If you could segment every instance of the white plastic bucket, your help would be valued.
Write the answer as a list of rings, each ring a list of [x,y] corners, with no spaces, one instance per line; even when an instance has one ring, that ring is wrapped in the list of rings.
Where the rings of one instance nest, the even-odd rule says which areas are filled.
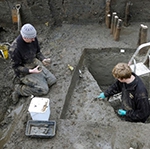
[[[48,121],[50,117],[50,100],[47,98],[35,97],[31,100],[28,110],[29,111],[32,118],[32,120],[41,120]]]

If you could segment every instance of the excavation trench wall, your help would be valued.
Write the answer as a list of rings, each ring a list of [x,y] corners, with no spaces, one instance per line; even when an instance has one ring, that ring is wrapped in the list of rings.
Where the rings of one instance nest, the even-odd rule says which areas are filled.
[[[52,26],[55,25],[61,25],[63,22],[68,23],[79,23],[77,24],[86,23],[100,23],[104,21],[105,17],[105,12],[106,0],[53,0],[19,0],[21,1],[15,0],[0,0],[0,26],[3,27],[9,26],[10,28],[13,24],[12,17],[12,11],[15,7],[17,3],[21,5],[20,11],[21,19],[22,24],[29,22],[33,24],[42,24],[47,23],[46,25]],[[140,21],[149,21],[150,11],[149,12],[150,5],[149,0],[144,0],[144,2],[140,0],[129,0],[131,1],[123,0],[111,0],[110,14],[111,13],[116,11],[118,15],[123,21],[125,17],[125,11],[126,3],[130,1],[129,14],[129,19],[131,22]]]
[[[92,108],[96,105],[92,103],[97,100],[96,98],[98,94],[108,88],[115,80],[113,76],[112,75],[112,70],[115,65],[120,62],[123,62],[128,63],[128,62],[135,51],[135,49],[127,49],[117,48],[113,47],[115,48],[110,48],[88,49],[84,49],[83,53],[75,70],[67,93],[66,96],[65,104],[64,104],[61,116],[62,119],[70,119],[74,118],[82,120],[87,120],[87,115],[90,115],[92,119],[92,112],[94,113],[92,109],[99,109],[99,107]],[[120,99],[119,95],[115,97],[114,98],[112,102],[111,100],[111,103],[115,110],[120,106],[119,103],[120,105],[119,99]],[[149,74],[142,76],[141,77],[146,85],[146,86],[149,91]],[[93,106],[89,106],[93,104]],[[110,61],[107,60],[110,59]],[[94,94],[95,91],[95,96]]]

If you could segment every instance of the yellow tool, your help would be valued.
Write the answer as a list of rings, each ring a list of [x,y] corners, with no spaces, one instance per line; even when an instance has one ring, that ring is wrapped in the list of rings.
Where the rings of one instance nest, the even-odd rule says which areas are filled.
[[[69,63],[68,66],[68,67],[72,72],[74,70],[73,65],[72,67]]]
[[[8,48],[10,48],[6,45],[2,44],[0,44],[0,57],[6,59],[8,59],[9,55],[8,52]]]

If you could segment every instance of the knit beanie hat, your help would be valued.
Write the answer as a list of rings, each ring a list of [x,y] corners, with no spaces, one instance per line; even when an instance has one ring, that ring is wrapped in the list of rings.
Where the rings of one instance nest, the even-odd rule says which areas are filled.
[[[35,38],[36,37],[36,33],[37,33],[35,29],[32,25],[28,23],[28,24],[23,25],[20,31],[21,34],[23,38],[29,38],[27,39]]]

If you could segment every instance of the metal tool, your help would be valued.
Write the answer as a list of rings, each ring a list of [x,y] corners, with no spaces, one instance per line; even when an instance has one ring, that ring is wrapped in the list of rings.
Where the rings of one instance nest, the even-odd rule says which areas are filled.
[[[20,11],[21,5],[20,4],[16,4],[15,9],[16,7],[17,13],[17,17],[18,23],[17,21],[18,25],[18,31],[20,31],[21,26],[21,22]]]

